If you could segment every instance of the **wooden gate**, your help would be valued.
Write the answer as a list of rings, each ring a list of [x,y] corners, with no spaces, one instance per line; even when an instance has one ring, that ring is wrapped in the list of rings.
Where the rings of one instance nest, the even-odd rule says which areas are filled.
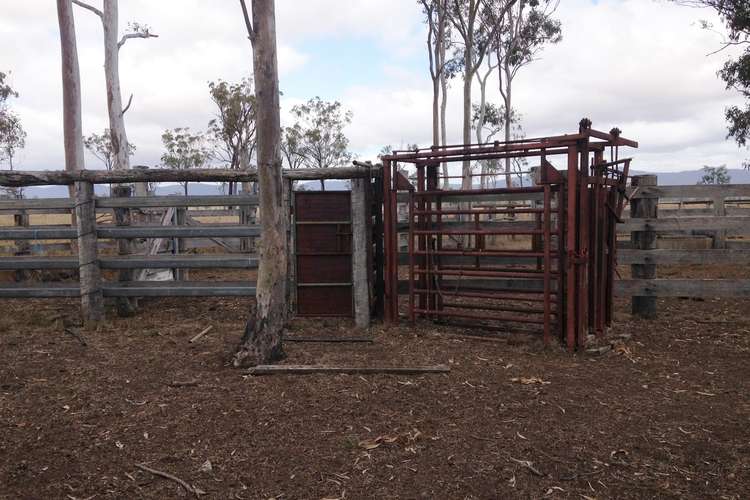
[[[296,237],[297,299],[297,313],[301,316],[330,316],[353,317],[351,195],[349,191],[307,192],[295,192],[294,208]]]

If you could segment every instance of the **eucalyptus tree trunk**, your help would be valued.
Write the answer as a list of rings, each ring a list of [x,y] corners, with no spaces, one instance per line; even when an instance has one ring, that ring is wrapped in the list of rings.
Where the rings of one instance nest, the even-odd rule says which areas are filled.
[[[93,13],[99,17],[103,28],[105,77],[111,146],[113,157],[113,170],[126,170],[130,168],[130,163],[128,151],[128,144],[124,121],[124,114],[128,107],[123,109],[119,73],[119,50],[129,38],[148,38],[157,36],[150,33],[148,29],[128,33],[118,40],[118,0],[103,0],[103,8],[100,10],[82,0],[72,0],[73,3]]]
[[[252,0],[252,23],[244,0],[240,0],[253,50],[253,64],[257,106],[257,125],[259,202],[261,229],[255,315],[251,314],[240,346],[234,357],[234,366],[256,365],[270,362],[283,358],[282,335],[287,318],[286,297],[286,277],[288,256],[286,211],[284,205],[281,151],[281,136],[274,0]]]
[[[466,146],[471,143],[471,117],[472,113],[471,104],[471,96],[473,77],[473,58],[473,43],[470,38],[465,41],[464,59],[465,61],[463,93],[463,142]],[[462,189],[470,189],[472,184],[471,171],[471,165],[469,160],[464,160],[462,164]],[[469,33],[473,33],[473,18],[469,18]]]
[[[508,142],[511,140],[512,114],[512,75],[508,64],[507,63],[502,66],[504,66],[505,80],[505,91],[502,93],[504,101],[504,133],[505,141]],[[511,170],[511,158],[505,158],[505,171],[506,187],[512,187]]]
[[[490,76],[495,67],[492,64],[488,56],[487,70],[484,75],[477,73],[477,78],[480,88],[480,95],[479,112],[476,127],[476,139],[477,143],[482,143],[484,139],[483,136],[483,126],[486,114],[486,96],[487,84]],[[487,160],[480,160],[481,169],[480,186],[483,190],[486,186]]]
[[[440,119],[440,132],[441,136],[440,138],[442,146],[447,146],[447,140],[446,118],[447,100],[447,90],[448,90],[446,74],[444,70],[441,74],[441,88]],[[442,170],[444,178],[443,181],[443,185],[444,189],[448,189],[450,184],[448,165],[448,162],[442,162]],[[441,53],[441,59],[445,64],[445,46],[443,45]]]
[[[81,97],[80,74],[77,51],[75,25],[71,0],[57,0],[57,8],[61,47],[62,88],[63,92],[63,126],[65,165],[65,170],[70,171],[81,170],[85,168],[81,108]],[[69,185],[69,195],[71,199],[75,199],[75,185]],[[72,226],[76,227],[76,218],[75,209],[71,213]],[[74,239],[71,243],[74,251],[77,247],[77,243]]]
[[[80,170],[84,169],[84,156],[83,135],[81,113],[81,98],[80,75],[77,50],[74,18],[71,0],[57,0],[57,7],[61,46],[62,66],[63,112],[63,127],[65,158],[65,169],[69,171]],[[71,197],[75,188],[71,187]]]
[[[128,150],[128,144],[124,121],[119,71],[118,20],[118,0],[104,0],[102,22],[103,27],[105,55],[104,60],[110,135],[112,152],[114,159],[113,169],[130,169]]]

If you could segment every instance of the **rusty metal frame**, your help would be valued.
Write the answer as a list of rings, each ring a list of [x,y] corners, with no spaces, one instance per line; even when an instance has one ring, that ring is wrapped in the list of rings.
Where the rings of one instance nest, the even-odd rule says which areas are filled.
[[[383,157],[383,199],[385,266],[384,316],[387,325],[399,322],[399,230],[404,226],[407,232],[408,305],[407,316],[412,323],[420,317],[439,319],[450,317],[541,325],[543,338],[547,344],[556,336],[572,351],[585,345],[589,330],[601,336],[612,321],[612,288],[616,263],[616,224],[622,210],[630,159],[619,159],[619,147],[638,147],[638,143],[622,137],[616,128],[608,133],[592,129],[590,121],[583,119],[576,134],[483,144],[455,145],[394,152]],[[536,186],[481,189],[444,190],[438,188],[438,169],[441,163],[494,159],[539,157],[539,180]],[[495,206],[471,207],[488,195],[525,195],[542,196],[541,205],[518,208]],[[510,213],[533,215],[534,229],[496,229],[481,218]],[[532,250],[487,249],[486,238],[495,235],[532,235]],[[494,267],[483,263],[487,257],[533,259],[535,267]],[[405,226],[398,223],[398,196],[407,190],[408,222]],[[403,162],[416,166],[415,185],[410,184],[398,169]],[[468,242],[469,249],[455,243],[453,248],[445,246],[445,238]],[[442,208],[450,198],[459,196],[462,200],[457,207]],[[464,281],[459,288],[449,290],[447,278]],[[562,157],[564,168],[557,170],[551,162]],[[451,258],[464,258],[461,265],[445,264]],[[541,307],[528,305],[541,302]],[[610,158],[604,161],[608,149]]]

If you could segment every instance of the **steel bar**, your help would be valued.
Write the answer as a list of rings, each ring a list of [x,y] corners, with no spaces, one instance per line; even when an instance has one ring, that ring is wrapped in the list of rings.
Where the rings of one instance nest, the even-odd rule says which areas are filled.
[[[556,314],[555,311],[546,312],[545,307],[539,308],[531,308],[515,307],[503,305],[497,306],[498,305],[484,304],[481,305],[475,304],[447,303],[446,301],[445,306],[446,307],[467,309],[486,310],[526,313],[533,314]]]
[[[544,302],[544,297],[540,295],[543,292],[527,292],[520,290],[498,289],[499,293],[490,293],[489,289],[487,292],[458,291],[436,290],[431,291],[416,289],[415,293],[428,293],[443,296],[447,296],[473,298],[480,298],[496,300],[501,300],[525,302]],[[511,293],[502,293],[504,292],[513,292]]]
[[[507,214],[531,214],[544,212],[542,208],[510,208],[500,207],[496,209],[491,208],[471,209],[463,209],[433,210],[415,211],[414,215],[462,215],[466,214],[471,215],[477,214],[482,215]]]
[[[415,313],[426,314],[430,314],[439,316],[443,316],[463,318],[480,319],[486,321],[504,321],[522,323],[543,324],[545,320],[524,316],[500,315],[482,315],[478,317],[475,315],[444,310],[438,311],[423,309],[416,309]]]

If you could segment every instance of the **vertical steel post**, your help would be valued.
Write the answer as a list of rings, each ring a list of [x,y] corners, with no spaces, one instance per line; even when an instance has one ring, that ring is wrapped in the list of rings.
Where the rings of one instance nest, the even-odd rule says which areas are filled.
[[[408,245],[409,279],[409,315],[410,321],[413,325],[416,319],[415,308],[415,301],[414,284],[415,278],[414,267],[414,220],[415,216],[414,211],[414,191],[410,190],[408,195],[409,205],[408,214],[409,222]],[[424,309],[422,302],[422,295],[420,292],[419,308]],[[421,286],[423,275],[420,270],[420,289],[425,289]]]
[[[577,244],[578,240],[577,236],[578,230],[577,219],[578,207],[577,203],[578,199],[577,191],[578,183],[578,154],[576,146],[568,146],[567,190],[567,221],[565,230],[566,246],[565,264],[566,268],[566,341],[568,350],[573,351],[576,345],[577,325],[577,275],[576,270]]]
[[[548,345],[550,341],[551,300],[551,226],[551,192],[550,187],[547,183],[544,187],[544,213],[543,217],[544,231],[543,243],[544,253],[544,327],[543,334],[544,344]]]
[[[394,236],[393,233],[391,210],[392,203],[391,198],[391,160],[383,160],[382,181],[383,215],[384,263],[385,270],[384,275],[384,318],[386,326],[393,324],[393,304],[391,280],[393,279],[391,270],[392,260],[399,257],[392,255],[392,247],[391,242]]]
[[[589,244],[590,196],[589,185],[589,158],[588,139],[580,144],[579,199],[578,213],[579,223],[579,248],[577,257],[578,285],[577,295],[578,299],[577,334],[577,347],[583,347],[586,343],[589,321],[589,297],[588,292],[589,284],[588,280]]]

